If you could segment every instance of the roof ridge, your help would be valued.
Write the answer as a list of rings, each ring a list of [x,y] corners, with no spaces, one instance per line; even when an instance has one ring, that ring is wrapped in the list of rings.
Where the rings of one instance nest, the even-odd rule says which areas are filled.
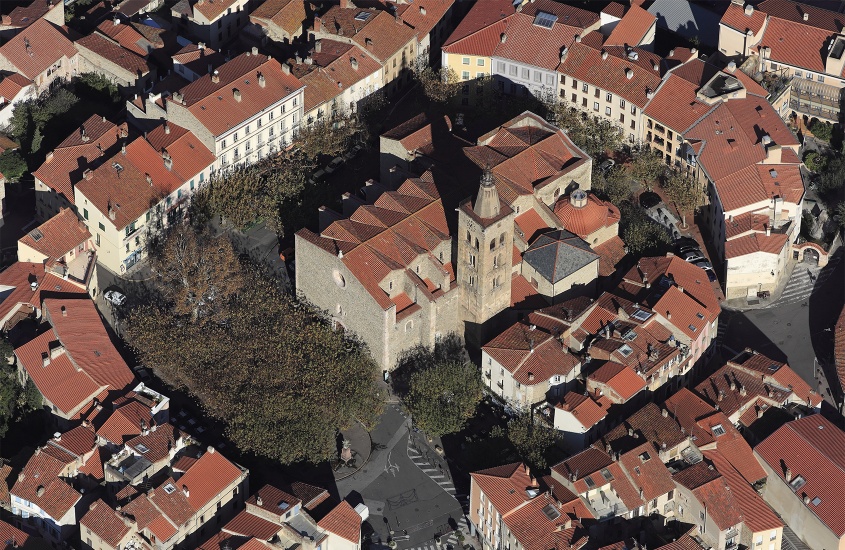
[[[818,452],[829,459],[827,460],[845,475],[845,467],[841,466],[838,461],[834,460],[830,457],[817,446],[806,437],[804,437],[803,433],[795,429],[794,426],[796,421],[785,424],[787,426],[809,445],[818,451]],[[816,415],[806,416],[805,418],[812,418]],[[835,429],[839,430],[839,428],[834,425]],[[828,419],[822,417],[826,420]]]

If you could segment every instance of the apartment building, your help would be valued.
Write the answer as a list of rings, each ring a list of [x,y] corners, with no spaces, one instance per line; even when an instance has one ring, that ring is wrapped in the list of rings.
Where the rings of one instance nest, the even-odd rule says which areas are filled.
[[[46,19],[39,19],[19,32],[0,47],[0,70],[19,73],[33,82],[37,94],[49,88],[55,80],[68,80],[79,71],[78,53],[72,42],[52,23]]]
[[[261,29],[261,34],[274,41],[287,44],[296,38],[302,36],[307,16],[305,3],[297,0],[265,0],[253,9],[249,16],[250,21]]]
[[[171,7],[171,17],[175,24],[176,30],[208,45],[212,48],[218,50],[225,44],[237,38],[239,31],[249,23],[249,13],[251,6],[249,0],[181,0]]]
[[[94,32],[75,41],[79,54],[79,72],[94,72],[104,77],[110,82],[116,85],[124,97],[130,97],[134,94],[142,93],[151,89],[156,80],[157,71],[154,65],[149,62],[149,55],[154,49],[153,45],[134,28],[121,22],[118,16],[114,20],[102,22]]]
[[[103,161],[97,168],[84,170],[81,179],[74,187],[77,211],[93,236],[99,263],[114,273],[124,273],[144,258],[147,236],[181,219],[195,190],[210,178],[215,161],[213,155],[195,135],[174,124],[164,123],[148,134],[147,139],[137,138]]]
[[[548,405],[539,409],[539,417],[543,419],[555,429],[568,449],[574,450],[586,448],[597,438],[607,416],[607,404],[588,395],[574,391],[570,391],[552,405]]]
[[[36,22],[43,19],[58,27],[66,24],[64,2],[32,0],[28,5],[18,4],[11,11],[0,18],[0,42],[7,41]]]
[[[676,516],[681,521],[694,524],[701,539],[711,547],[729,550],[738,548],[745,532],[742,520],[742,511],[727,481],[711,463],[701,461],[672,475],[677,487],[676,508]]]

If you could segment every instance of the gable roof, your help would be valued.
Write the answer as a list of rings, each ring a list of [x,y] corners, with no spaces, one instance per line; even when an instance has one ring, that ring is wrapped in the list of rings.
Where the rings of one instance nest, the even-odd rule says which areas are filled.
[[[586,429],[590,429],[607,416],[607,411],[598,403],[588,396],[572,391],[565,394],[559,403],[555,403],[555,408],[569,413]]]
[[[619,457],[619,461],[635,488],[642,491],[643,500],[650,501],[668,493],[676,488],[670,472],[658,455],[650,442],[646,442]]]
[[[167,154],[171,161],[171,170],[178,178],[179,182],[186,182],[214,164],[215,160],[214,154],[198,139],[194,133],[171,122],[167,122],[158,125],[146,133],[146,139],[155,151],[162,155]]]
[[[455,29],[445,41],[442,49],[450,53],[454,50],[458,53],[463,52],[463,45],[457,48],[451,48],[450,46],[488,27],[516,12],[514,4],[511,0],[478,0],[471,8],[467,14],[459,23]],[[492,43],[490,51],[492,52]]]
[[[531,499],[526,492],[526,488],[535,486],[525,466],[521,463],[512,463],[471,473],[472,482],[478,485],[500,515],[504,515]]]
[[[668,416],[664,417],[659,406],[654,403],[648,403],[602,437],[603,443],[609,444],[614,451],[621,452],[626,452],[641,445],[643,439],[649,441],[658,449],[662,449],[664,444],[670,449],[682,444],[687,440],[687,436],[675,420]],[[633,431],[634,436],[628,436],[628,429]]]
[[[361,517],[352,507],[348,502],[344,500],[336,506],[325,516],[318,522],[318,526],[344,539],[356,544],[360,544],[361,536]]]
[[[59,476],[65,468],[66,464],[47,453],[37,449],[22,470],[10,493],[32,503],[40,508],[56,521],[60,520],[83,496]]]
[[[743,521],[742,510],[733,494],[725,478],[716,470],[712,464],[702,461],[677,473],[673,477],[676,482],[690,490],[700,503],[706,507],[707,513],[720,530],[726,530],[737,525]]]
[[[30,80],[34,80],[52,66],[63,58],[71,59],[78,53],[72,43],[51,23],[45,19],[39,19],[5,43],[0,49],[0,57],[4,57],[17,71]]]
[[[750,16],[746,11],[747,7],[731,2],[728,6],[725,12],[721,17],[720,24],[727,26],[739,32],[744,34],[750,29],[755,35],[760,32],[766,22],[766,13],[751,6],[751,11]]]
[[[113,548],[117,547],[129,532],[130,528],[119,514],[101,499],[98,499],[91,504],[88,510],[79,521],[81,527],[88,529]]]
[[[263,26],[270,22],[278,27],[291,36],[294,36],[297,31],[302,27],[306,17],[305,3],[298,0],[266,0],[254,9],[250,15],[250,20]]]
[[[144,57],[136,52],[134,47],[133,49],[125,48],[115,41],[98,32],[94,32],[75,41],[75,44],[82,49],[84,55],[86,50],[92,54],[111,62],[128,72],[132,74],[134,78],[139,78],[149,73],[151,69]]]
[[[656,24],[657,17],[636,4],[632,4],[605,41],[605,45],[638,46],[650,30]]]
[[[230,485],[245,474],[235,465],[210,447],[208,451],[179,479],[180,486],[187,486],[189,490],[188,501],[193,509],[198,511]]]
[[[588,380],[594,380],[607,385],[619,395],[623,402],[627,402],[646,387],[646,380],[638,374],[629,366],[620,364],[612,361],[608,361],[588,376]]]
[[[19,239],[18,242],[24,244],[52,260],[57,260],[92,237],[85,225],[70,208],[61,208],[59,213],[37,227]]]

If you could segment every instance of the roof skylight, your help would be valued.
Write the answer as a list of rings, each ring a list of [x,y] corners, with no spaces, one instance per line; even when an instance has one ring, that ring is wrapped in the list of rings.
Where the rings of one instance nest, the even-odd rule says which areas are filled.
[[[533,24],[541,27],[551,29],[558,18],[556,15],[546,12],[542,11],[538,11],[535,17]]]

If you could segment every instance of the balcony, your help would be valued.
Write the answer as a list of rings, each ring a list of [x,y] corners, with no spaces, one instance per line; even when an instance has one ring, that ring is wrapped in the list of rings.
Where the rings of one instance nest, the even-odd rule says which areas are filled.
[[[618,516],[626,514],[628,510],[622,501],[609,485],[598,491],[598,494],[588,498],[589,505],[593,512],[595,517],[600,521],[606,520]]]
[[[662,125],[658,124],[655,124],[654,126],[654,130],[659,133],[663,134],[665,133],[665,129]]]

